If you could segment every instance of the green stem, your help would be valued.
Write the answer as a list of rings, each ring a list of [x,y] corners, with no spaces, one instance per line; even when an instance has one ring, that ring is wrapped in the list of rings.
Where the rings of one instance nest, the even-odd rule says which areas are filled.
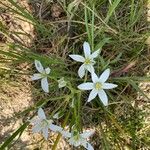
[[[94,15],[94,10],[95,8],[93,4],[92,18],[92,22],[91,31],[91,40],[92,50],[93,53],[94,49],[94,20],[95,18],[94,17],[95,13]]]
[[[79,92],[78,95],[77,99],[78,101],[78,123],[79,131],[82,131],[81,120],[81,92]]]
[[[61,137],[61,133],[59,133],[54,144],[52,148],[52,150],[56,150],[58,143]],[[68,121],[70,114],[70,109],[69,111],[66,116],[66,117],[62,125],[63,129],[66,125],[66,124]]]
[[[84,83],[85,83],[87,79],[88,71],[86,69],[85,74]]]

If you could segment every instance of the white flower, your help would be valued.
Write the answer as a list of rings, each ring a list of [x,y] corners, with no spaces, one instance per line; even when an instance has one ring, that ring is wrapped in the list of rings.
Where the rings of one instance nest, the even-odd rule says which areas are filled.
[[[85,57],[78,55],[69,55],[72,59],[78,62],[82,62],[83,63],[80,67],[78,71],[78,74],[80,78],[83,78],[84,74],[85,76],[85,71],[88,70],[91,74],[94,70],[94,67],[93,66],[95,63],[94,58],[96,58],[98,56],[99,52],[99,50],[98,50],[91,54],[90,46],[88,42],[84,42],[83,47]]]
[[[49,67],[45,69],[43,67],[40,61],[36,60],[35,61],[35,65],[36,69],[40,72],[32,75],[34,76],[31,77],[32,80],[36,80],[41,79],[41,86],[44,91],[48,93],[49,92],[49,88],[48,84],[47,75],[50,73],[51,69]]]
[[[48,129],[50,129],[55,132],[58,132],[56,131],[61,132],[62,130],[63,129],[59,126],[53,124],[53,120],[47,120],[44,112],[42,108],[39,108],[38,111],[38,117],[31,119],[30,122],[35,126],[32,128],[32,132],[35,133],[42,132],[43,135],[46,140],[47,140],[48,136]]]
[[[65,87],[67,83],[64,79],[64,77],[63,77],[59,80],[58,81],[58,87],[60,88]]]
[[[81,90],[93,90],[90,93],[89,97],[88,98],[88,102],[90,102],[92,100],[98,95],[104,105],[107,106],[108,104],[108,98],[104,90],[105,89],[111,89],[117,87],[117,85],[116,84],[106,83],[105,82],[108,78],[110,74],[110,69],[106,69],[101,75],[99,78],[95,73],[95,72],[92,73],[91,76],[92,74],[92,79],[93,83],[91,82],[84,83],[79,85],[78,88]]]
[[[91,144],[87,142],[87,140],[90,136],[94,134],[95,131],[91,130],[93,131],[86,131],[80,134],[79,132],[71,132],[71,133],[67,131],[62,131],[61,134],[62,132],[62,136],[66,137],[64,138],[69,138],[69,140],[68,140],[70,145],[72,145],[76,147],[81,146],[85,147],[87,150],[94,150],[94,149]]]

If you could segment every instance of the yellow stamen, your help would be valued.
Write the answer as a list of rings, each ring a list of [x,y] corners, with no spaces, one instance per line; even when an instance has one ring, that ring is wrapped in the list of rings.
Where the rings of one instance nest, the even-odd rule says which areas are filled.
[[[97,90],[98,90],[102,88],[102,84],[98,82],[95,84],[96,91]]]
[[[84,63],[87,65],[91,63],[91,59],[87,58],[86,58]]]

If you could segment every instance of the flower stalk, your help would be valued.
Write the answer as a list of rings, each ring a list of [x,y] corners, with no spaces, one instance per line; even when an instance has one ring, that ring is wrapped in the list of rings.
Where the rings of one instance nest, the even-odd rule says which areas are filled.
[[[60,134],[62,133],[59,133],[56,139],[52,148],[52,150],[56,150],[58,143],[62,135]],[[68,121],[70,114],[70,109],[66,116],[62,125],[62,127],[63,129],[66,125]]]

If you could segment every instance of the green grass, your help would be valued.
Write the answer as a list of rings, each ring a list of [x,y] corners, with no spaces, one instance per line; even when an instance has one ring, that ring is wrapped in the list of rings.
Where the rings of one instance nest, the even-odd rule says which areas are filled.
[[[51,116],[60,110],[64,113],[62,121],[63,126],[69,125],[70,127],[74,124],[82,131],[83,128],[96,128],[96,133],[91,141],[95,142],[95,149],[113,150],[126,149],[136,150],[142,148],[148,148],[149,143],[145,132],[140,133],[145,128],[144,115],[138,106],[136,98],[138,92],[148,100],[149,99],[138,86],[138,83],[142,81],[150,81],[150,78],[145,76],[143,68],[148,64],[148,49],[145,43],[148,36],[148,25],[146,21],[146,17],[145,8],[146,0],[133,0],[129,1],[125,0],[92,0],[87,0],[83,2],[69,1],[58,1],[57,5],[60,5],[63,10],[63,16],[58,19],[50,16],[41,20],[37,17],[36,12],[33,14],[30,13],[17,3],[12,0],[7,0],[13,7],[0,2],[8,11],[17,14],[17,19],[23,20],[31,23],[34,27],[36,36],[30,48],[23,43],[12,42],[13,35],[20,36],[22,33],[9,32],[7,26],[1,23],[0,27],[2,34],[8,39],[4,46],[1,46],[0,55],[3,58],[0,62],[13,65],[16,69],[10,72],[11,68],[2,68],[0,74],[12,74],[16,76],[27,75],[32,75],[35,70],[24,71],[20,72],[17,68],[17,65],[24,62],[31,64],[36,59],[41,61],[44,66],[48,66],[53,70],[49,77],[50,81],[50,93],[44,97],[40,87],[37,86],[40,84],[35,84],[38,92],[32,94],[36,97],[41,97],[35,105],[19,114],[23,117],[31,111],[35,111],[41,106],[46,108],[53,106]],[[101,52],[97,59],[96,72],[100,73],[108,67],[114,75],[109,80],[118,84],[118,88],[107,93],[109,96],[109,107],[104,107],[96,98],[92,103],[85,105],[85,101],[87,98],[87,93],[78,91],[77,86],[84,81],[77,76],[77,72],[79,65],[71,60],[67,55],[73,53],[82,54],[82,45],[84,41],[88,41],[91,45],[92,51],[97,50],[99,47]],[[26,122],[10,137],[5,141],[1,147],[3,149],[12,143],[14,138],[21,133],[27,126]],[[69,84],[68,88],[64,88],[62,91],[58,90],[56,80],[61,77],[65,77]],[[121,72],[123,67],[124,68],[136,60],[136,65],[124,72]],[[52,49],[52,51],[48,51],[48,54],[40,51],[45,48]],[[57,147],[60,137],[58,136],[53,148],[53,150]],[[53,4],[50,2],[45,4],[45,8],[52,7]],[[70,104],[75,99],[74,108],[70,108]],[[49,9],[46,9],[47,13],[51,13]],[[90,76],[87,76],[87,80],[90,80]],[[65,29],[60,29],[62,25]],[[120,74],[115,73],[117,70]]]

